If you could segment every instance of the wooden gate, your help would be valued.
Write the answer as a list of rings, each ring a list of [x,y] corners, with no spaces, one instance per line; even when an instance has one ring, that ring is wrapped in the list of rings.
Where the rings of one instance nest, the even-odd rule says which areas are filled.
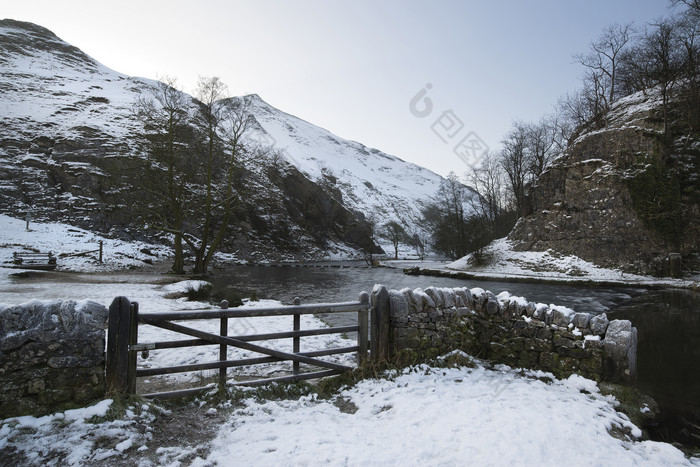
[[[322,360],[318,357],[357,352],[359,363],[366,358],[369,345],[368,315],[370,307],[368,294],[363,292],[357,302],[301,305],[298,298],[293,306],[245,309],[229,309],[226,302],[222,302],[222,309],[149,313],[140,313],[138,302],[131,302],[125,297],[116,297],[109,308],[109,325],[107,339],[107,358],[106,377],[108,390],[129,394],[136,394],[136,378],[143,377],[215,369],[219,370],[219,386],[223,389],[227,383],[227,368],[286,361],[292,361],[293,369],[291,375],[234,383],[249,386],[266,384],[272,382],[290,382],[318,378],[341,373],[353,368]],[[138,353],[154,350],[199,346],[204,345],[219,345],[219,361],[157,368],[137,368]],[[293,315],[293,330],[284,332],[239,336],[228,336],[228,319],[241,318]],[[357,311],[358,325],[350,326],[300,330],[300,314],[323,314]],[[300,339],[307,336],[348,333],[357,332],[357,345],[348,347],[300,352]],[[191,339],[171,341],[138,343],[138,324],[146,324],[186,335]],[[207,320],[220,319],[219,334],[214,334],[176,323],[178,321]],[[285,339],[292,338],[293,352],[286,352],[258,345],[254,341]],[[199,387],[190,389],[148,394],[143,397],[162,398],[178,397],[194,394],[211,387]],[[236,360],[227,360],[228,346],[260,353],[265,356]],[[319,367],[320,370],[304,373],[300,372],[300,363]]]

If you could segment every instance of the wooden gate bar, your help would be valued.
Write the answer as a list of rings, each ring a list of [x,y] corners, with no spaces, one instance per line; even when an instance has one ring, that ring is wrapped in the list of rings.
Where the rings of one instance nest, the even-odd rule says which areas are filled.
[[[139,306],[138,302],[131,302],[129,310],[129,324],[128,343],[129,347],[136,345],[138,342],[138,325],[139,321],[138,318]],[[133,350],[129,350],[128,356],[127,386],[129,394],[136,394],[136,373],[137,351]]]
[[[143,394],[142,397],[149,399],[160,399],[162,400],[175,398],[192,396],[197,395],[204,391],[212,389],[214,385],[207,385],[209,386],[194,388],[177,390],[157,393]]]
[[[225,388],[227,376],[227,367],[220,367],[219,372],[219,386],[222,392]],[[220,336],[228,336],[228,318],[222,317],[220,320]],[[219,355],[219,361],[223,362],[227,361],[227,356],[228,346],[224,344],[220,344]],[[221,309],[228,309],[228,301],[224,300],[221,303]]]
[[[293,331],[296,332],[300,331],[300,314],[293,314]],[[300,336],[293,336],[293,353],[297,354],[300,353]],[[299,374],[300,370],[299,362],[297,361],[292,362],[293,368],[293,374],[295,375]],[[295,306],[300,306],[301,302],[299,297],[295,297],[293,302]]]
[[[337,327],[285,332],[242,336],[230,336],[242,341],[251,341],[272,340],[295,337],[304,337],[331,334],[339,334],[351,332],[356,332],[360,330],[358,326],[345,326],[341,327]],[[188,340],[177,340],[152,343],[143,343],[135,345],[133,350],[153,350],[210,345],[218,345],[214,343],[200,339],[190,339]]]
[[[360,294],[360,302],[363,306],[358,312],[358,363],[362,364],[366,360],[369,347],[368,337],[369,331],[369,294],[364,292]]]
[[[277,383],[292,382],[304,380],[321,378],[338,374],[338,372],[331,370],[325,370],[312,373],[305,373],[297,375],[288,376],[240,382],[232,384],[232,386],[257,386],[272,383]],[[168,399],[196,395],[204,391],[213,389],[212,384],[204,387],[195,388],[147,394],[141,396],[149,399]]]
[[[364,306],[370,307],[368,304],[363,304],[359,302],[344,302],[335,304],[314,304],[294,306],[285,306],[277,308],[255,309],[256,308],[242,310],[234,309],[221,310],[191,311],[182,311],[151,313],[141,313],[140,316],[145,317],[152,317],[170,321],[183,320],[209,319],[226,317],[231,318],[292,315],[297,314],[316,314],[346,312],[355,312]]]
[[[139,317],[141,322],[166,329],[206,340],[213,343],[224,344],[280,358],[280,359],[296,361],[339,371],[344,371],[351,370],[352,368],[334,363],[317,360],[312,358],[267,348],[254,344],[240,340],[216,335],[190,328],[163,320],[159,315],[157,318],[153,315],[148,316],[144,314]]]
[[[243,366],[289,361],[275,357],[267,356],[235,360],[220,361],[205,363],[199,363],[166,367],[149,368],[136,370],[136,376],[141,377],[180,373],[203,370],[210,370]],[[300,353],[299,355],[310,357],[318,357],[355,352],[359,350],[359,346],[352,346],[350,347],[327,349]]]
[[[292,382],[304,380],[321,378],[323,377],[337,375],[338,372],[331,370],[326,370],[310,373],[304,373],[297,375],[286,376],[271,378],[239,382],[235,383],[234,386],[255,386],[267,384],[275,382],[276,383]]]

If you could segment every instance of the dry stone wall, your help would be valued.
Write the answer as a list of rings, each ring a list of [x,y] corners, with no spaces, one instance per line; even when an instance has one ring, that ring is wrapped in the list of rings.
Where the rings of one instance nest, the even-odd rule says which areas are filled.
[[[413,363],[427,360],[457,349],[462,350],[474,356],[516,367],[545,370],[563,378],[575,373],[592,379],[626,383],[634,382],[636,367],[637,330],[626,320],[609,321],[605,314],[597,315],[578,313],[561,306],[538,304],[504,293],[497,296],[481,289],[429,287],[425,289],[388,290],[388,303],[385,308],[389,314],[388,351],[391,359],[400,364]],[[378,285],[371,295],[376,310],[379,297],[387,295]]]
[[[89,401],[105,396],[104,358],[105,340],[105,329],[108,313],[103,305],[90,301],[44,301],[35,300],[16,306],[0,305],[0,419],[29,413],[39,415],[84,405]]]

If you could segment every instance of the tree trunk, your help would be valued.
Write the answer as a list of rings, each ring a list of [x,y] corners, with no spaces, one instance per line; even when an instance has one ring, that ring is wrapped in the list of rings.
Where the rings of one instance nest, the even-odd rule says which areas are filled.
[[[184,274],[184,256],[182,242],[182,233],[176,233],[174,239],[174,260],[172,268],[172,272],[176,274]]]
[[[204,251],[203,247],[195,251],[195,263],[193,271],[194,274],[206,274],[206,265],[204,260],[205,258]]]

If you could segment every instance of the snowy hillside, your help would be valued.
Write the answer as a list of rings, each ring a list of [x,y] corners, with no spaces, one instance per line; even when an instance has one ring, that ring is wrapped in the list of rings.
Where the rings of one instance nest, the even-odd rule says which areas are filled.
[[[128,135],[139,128],[138,122],[130,118],[134,101],[140,92],[153,81],[123,75],[104,66],[74,47],[67,44],[47,30],[36,25],[3,19],[0,23],[0,63],[2,70],[0,77],[0,121],[3,125],[2,139],[20,141],[22,136],[57,138],[61,140],[81,138],[87,133],[94,138],[114,139],[123,143]],[[31,145],[27,150],[27,158],[33,153]]]
[[[421,209],[429,203],[439,187],[443,178],[432,171],[355,142],[338,137],[324,129],[281,111],[264,102],[258,95],[252,95],[250,100],[251,110],[261,127],[253,136],[260,144],[271,145],[282,152],[286,159],[313,180],[330,181],[336,185],[343,195],[343,203],[351,209],[365,213],[376,212],[379,223],[394,219],[413,229],[421,216]]]
[[[106,233],[114,230],[115,235],[142,238],[129,209],[129,198],[134,192],[130,169],[141,155],[136,137],[142,130],[142,124],[134,116],[134,102],[152,81],[124,75],[106,67],[41,26],[12,20],[1,20],[0,25],[0,166],[0,213],[23,218],[29,210],[36,220],[59,221]],[[340,138],[321,128],[272,107],[255,94],[245,98],[251,103],[250,110],[258,124],[249,136],[254,142],[275,148],[286,162],[273,175],[264,160],[248,170],[248,185],[256,187],[258,195],[250,197],[241,209],[235,242],[228,247],[246,257],[266,247],[287,254],[329,254],[363,245],[363,218],[373,217],[379,226],[394,219],[413,232],[420,231],[421,210],[428,205],[443,179],[433,172],[358,143]],[[279,232],[288,233],[281,242]]]
[[[133,141],[128,137],[141,127],[132,117],[133,102],[150,81],[126,76],[109,69],[40,26],[12,20],[1,20],[0,25],[0,125],[3,129],[0,139],[0,208],[4,214],[23,216],[29,210],[38,218],[67,221],[85,227],[108,230],[103,217],[114,208],[104,206],[119,202],[119,192],[113,191],[106,169],[117,164],[114,159],[133,152]]]

